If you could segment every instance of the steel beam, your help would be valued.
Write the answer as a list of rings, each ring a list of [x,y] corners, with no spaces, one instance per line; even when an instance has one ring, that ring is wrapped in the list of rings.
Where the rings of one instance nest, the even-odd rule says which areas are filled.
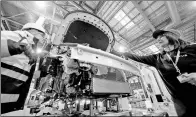
[[[136,25],[136,22],[133,21],[135,18],[139,16],[139,15],[138,13],[135,17],[131,18],[128,16],[130,15],[126,15],[130,18],[130,21],[118,30],[118,32],[119,32],[131,22],[133,22],[135,25],[131,28],[125,32],[124,31],[123,35],[127,32],[128,32],[133,29]],[[134,8],[127,13],[127,14],[131,13],[134,9]],[[138,23],[137,23],[138,25],[141,21]]]
[[[133,45],[137,45],[137,42],[142,42],[144,36],[145,37],[147,36],[145,35],[151,36],[150,32],[151,33],[153,32],[150,30],[146,32],[141,35],[137,38],[131,41],[130,44]],[[167,27],[165,26],[169,24],[168,23],[170,22],[170,20],[168,17],[166,20],[157,26],[158,27]]]
[[[192,16],[188,17],[182,21],[181,22],[181,23],[176,24],[172,26],[172,28],[177,29],[178,29],[183,27],[189,23],[194,22],[196,22],[196,14],[195,14]],[[152,43],[157,43],[155,41],[157,40],[155,40],[150,43],[145,43],[141,45],[141,46],[131,50],[134,50],[132,51],[143,48],[144,50],[144,47],[150,46]],[[149,42],[150,42],[150,41],[149,40]]]
[[[63,11],[64,12],[69,12],[69,11],[60,6],[54,2],[52,0],[52,5],[56,8],[57,8]]]
[[[94,11],[94,15],[95,13],[96,15],[103,6],[106,1],[99,1],[99,2],[96,7]]]
[[[130,32],[133,28],[138,25],[136,25],[127,31],[123,33],[124,36],[124,33],[127,33]],[[130,43],[133,42],[135,39],[132,40],[132,39]],[[157,10],[153,11],[152,13],[156,12]],[[141,22],[139,22],[137,24],[141,23],[143,20]],[[152,2],[151,5],[155,2]],[[160,7],[159,8],[162,8],[163,6]],[[137,35],[137,33],[135,35]],[[127,23],[128,24],[129,22]],[[164,16],[164,14],[163,15]],[[119,31],[121,31],[119,30]],[[147,8],[146,8],[147,9]],[[161,17],[161,16],[160,16]],[[125,25],[126,26],[126,25]],[[137,38],[136,38],[137,39]]]
[[[18,22],[11,19],[4,17],[0,17],[4,20],[6,20],[14,23],[18,25],[22,26],[25,25]]]
[[[111,6],[114,4],[114,2],[116,2],[116,1],[109,1],[109,2],[112,2],[110,5],[107,5],[107,9],[104,10],[105,13],[103,14],[102,19],[105,19],[106,16],[106,12],[110,9]],[[109,4],[109,3],[108,3]],[[106,6],[105,7],[106,7]]]
[[[8,28],[8,30],[11,30],[11,28],[10,28],[9,23],[7,22],[7,20],[5,20],[5,22]],[[3,9],[1,10],[1,16],[3,16],[4,15]],[[2,18],[2,17],[1,17]],[[2,19],[1,19],[2,20]]]
[[[21,13],[8,17],[6,18],[11,18],[19,16],[29,12],[29,11]]]
[[[119,13],[119,10],[127,4],[127,1],[125,1],[120,5],[122,6],[118,7],[118,9],[110,16],[108,20],[106,20],[107,23],[115,16],[118,11]]]
[[[84,0],[81,5],[82,6],[84,6],[85,7],[93,13],[94,13],[94,9],[92,8],[87,4],[86,3]]]
[[[165,1],[165,4],[167,9],[169,13],[170,18],[172,19],[172,23],[166,27],[165,28],[165,29],[169,29],[174,25],[177,23],[181,22],[181,19],[178,11],[176,6],[175,1]]]
[[[1,20],[1,28],[2,30],[0,31],[5,30],[7,29],[5,28],[2,21],[4,20]]]
[[[87,10],[85,9],[74,1],[68,1],[68,2],[77,8],[81,10],[93,13],[93,11],[89,9],[90,10]]]
[[[150,21],[146,15],[143,11],[142,9],[136,1],[131,1],[140,13],[148,24],[151,30],[154,31],[155,31],[155,28]]]

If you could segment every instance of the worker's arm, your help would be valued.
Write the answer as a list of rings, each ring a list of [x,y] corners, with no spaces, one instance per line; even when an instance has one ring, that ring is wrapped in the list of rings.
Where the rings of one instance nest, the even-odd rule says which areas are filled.
[[[142,56],[137,56],[137,55],[126,52],[127,53],[120,53],[116,51],[113,50],[111,53],[116,55],[119,56],[125,56],[125,57],[133,60],[139,62],[152,66],[156,67],[157,55],[155,54],[156,55]]]
[[[6,57],[12,56],[14,55],[21,54],[25,50],[27,45],[29,44],[27,43],[33,43],[32,40],[33,36],[29,33],[25,31],[1,31],[1,58]],[[21,42],[19,42],[23,39],[21,38],[26,38]]]
[[[8,39],[4,39],[2,40],[1,38],[1,58],[5,57],[14,56],[12,55],[22,54],[20,53],[24,52],[24,48],[26,44],[13,41],[13,40]]]

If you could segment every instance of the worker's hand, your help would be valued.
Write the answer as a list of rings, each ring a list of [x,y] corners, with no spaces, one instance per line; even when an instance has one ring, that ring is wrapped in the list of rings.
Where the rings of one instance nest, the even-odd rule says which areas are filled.
[[[29,63],[31,64],[35,62],[36,62],[36,61],[38,57],[38,55],[35,51],[35,49],[34,51],[31,45],[25,45],[23,49],[24,50],[24,54],[29,58]]]
[[[187,82],[191,84],[196,86],[196,72],[191,73],[187,74],[186,75],[187,79],[189,79]]]
[[[36,62],[37,58],[40,57],[42,58],[43,57],[47,55],[48,55],[48,51],[42,50],[39,52],[38,51],[33,49],[32,46],[33,45],[25,44],[23,46],[23,51],[25,55],[29,58],[29,63],[31,64],[35,62]]]

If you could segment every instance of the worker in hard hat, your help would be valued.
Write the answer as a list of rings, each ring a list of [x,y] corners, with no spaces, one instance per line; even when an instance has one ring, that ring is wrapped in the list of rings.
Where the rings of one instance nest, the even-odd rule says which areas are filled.
[[[5,113],[18,110],[23,109],[24,104],[28,93],[35,68],[35,64],[34,64],[37,58],[37,54],[35,52],[35,48],[39,46],[42,46],[45,41],[44,38],[46,33],[45,29],[41,26],[35,23],[28,23],[23,26],[22,30],[14,31],[1,31],[1,114]]]

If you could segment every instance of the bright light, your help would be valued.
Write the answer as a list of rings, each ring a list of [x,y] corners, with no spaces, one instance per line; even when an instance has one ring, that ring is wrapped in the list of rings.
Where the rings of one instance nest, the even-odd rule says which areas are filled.
[[[119,48],[119,52],[125,52],[125,47],[121,46]]]
[[[80,101],[76,100],[76,104],[80,103],[78,102]]]
[[[38,53],[38,54],[42,52],[42,49],[41,48],[37,48],[36,53]]]
[[[46,2],[44,1],[36,1],[36,4],[41,8],[45,8],[46,6]]]
[[[84,105],[85,101],[84,98],[81,102],[81,105]]]
[[[193,4],[195,8],[196,6],[196,1],[193,1]]]
[[[86,104],[90,104],[90,100],[86,100]]]

